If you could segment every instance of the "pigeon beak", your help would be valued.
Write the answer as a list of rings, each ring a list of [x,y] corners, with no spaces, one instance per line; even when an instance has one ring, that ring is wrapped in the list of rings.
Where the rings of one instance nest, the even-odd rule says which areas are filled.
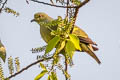
[[[32,18],[31,22],[35,22],[37,20],[33,19]]]

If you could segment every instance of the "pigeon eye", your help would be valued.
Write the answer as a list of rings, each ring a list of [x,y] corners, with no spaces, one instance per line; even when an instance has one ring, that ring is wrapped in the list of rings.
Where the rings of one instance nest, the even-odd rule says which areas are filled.
[[[41,17],[41,15],[37,16],[40,17]]]
[[[45,17],[43,15],[39,15],[40,19],[41,18]]]

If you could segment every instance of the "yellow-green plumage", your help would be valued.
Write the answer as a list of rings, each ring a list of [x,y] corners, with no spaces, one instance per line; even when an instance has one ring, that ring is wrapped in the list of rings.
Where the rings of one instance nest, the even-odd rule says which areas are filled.
[[[80,28],[76,26],[75,26],[73,30],[72,34],[75,34],[77,37],[78,35],[78,37],[80,40],[80,46],[82,49],[82,51],[87,53],[97,61],[99,65],[101,62],[100,61],[94,53],[93,51],[95,51],[99,49],[91,45],[96,45],[96,43],[92,41],[84,31]],[[31,21],[33,21],[37,22],[40,26],[40,33],[44,41],[47,43],[51,40],[54,36],[51,35],[51,31],[46,27],[43,25],[41,24],[43,23],[47,23],[52,21],[55,20],[47,15],[48,14],[42,13],[37,13],[34,15],[34,19]],[[51,26],[51,29],[56,30],[57,29],[56,26]]]

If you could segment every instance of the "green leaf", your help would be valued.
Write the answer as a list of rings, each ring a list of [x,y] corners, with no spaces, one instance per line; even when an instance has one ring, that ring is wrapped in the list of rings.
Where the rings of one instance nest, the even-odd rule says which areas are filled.
[[[65,42],[67,41],[63,40],[62,42],[62,39],[58,45],[57,45],[56,49],[56,53],[59,53],[62,49],[63,51],[64,46],[65,48]]]
[[[40,63],[40,66],[43,70],[47,70],[45,66],[43,65],[45,64]]]
[[[0,57],[3,61],[4,62],[5,62],[6,56],[6,50],[2,43],[1,42],[0,40]]]
[[[36,76],[34,80],[38,80],[42,78],[48,71],[47,70],[43,70],[40,74]]]
[[[72,3],[76,5],[80,5],[81,3],[81,1],[79,0],[71,0]]]
[[[7,80],[11,80],[8,78],[4,79]]]
[[[65,47],[65,43],[66,41],[65,40],[60,43],[60,48],[59,46],[58,52],[59,52]]]
[[[60,36],[56,36],[51,40],[49,41],[47,46],[46,49],[45,54],[51,51],[57,44],[60,40]]]
[[[54,59],[53,63],[54,65],[58,63],[60,59],[60,56],[58,54],[63,50],[65,46],[65,42],[67,42],[65,40],[61,40],[58,45],[57,44],[56,50],[54,54]]]
[[[70,58],[72,59],[73,55],[75,51],[75,47],[72,41],[70,40],[68,40],[65,47],[65,51]]]
[[[74,45],[76,49],[82,51],[81,47],[80,46],[80,42],[78,37],[72,34],[69,34],[70,39]]]
[[[51,77],[50,75],[51,80],[58,80],[57,76],[55,72],[51,72]]]
[[[47,80],[51,80],[51,75],[49,75],[47,79]]]

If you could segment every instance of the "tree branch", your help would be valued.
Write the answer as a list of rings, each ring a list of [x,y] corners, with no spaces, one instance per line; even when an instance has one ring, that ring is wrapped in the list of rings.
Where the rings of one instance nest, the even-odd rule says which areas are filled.
[[[0,14],[2,11],[2,10],[7,2],[9,0],[5,0],[5,1],[2,6],[0,10]]]
[[[86,0],[82,2],[76,9],[75,14],[73,18],[75,18],[75,22],[76,20],[76,18],[79,11],[80,6],[81,7],[90,1],[91,0]]]
[[[69,0],[67,0],[67,8],[66,13],[66,17],[68,17],[68,13],[69,9],[68,7],[69,3]]]
[[[67,59],[65,59],[65,71],[68,72],[68,66]],[[65,76],[65,79],[68,80],[67,76]]]
[[[76,8],[80,7],[79,8],[86,4],[88,2],[86,1],[90,1],[88,0],[86,0],[82,2],[79,6],[62,6],[52,4],[43,2],[42,1],[34,0],[30,0],[37,3],[41,3],[42,4],[51,6],[55,7],[64,8]]]
[[[74,25],[76,21],[77,16],[80,8],[84,5],[90,1],[91,0],[86,0],[84,1],[76,8],[74,16],[73,15],[74,21],[73,26],[70,33],[72,33],[73,29],[74,29]]]
[[[40,62],[42,62],[46,60],[52,59],[54,57],[47,57],[49,58],[45,58],[34,62],[30,64],[24,68],[22,69],[18,72],[17,72],[10,76],[5,79],[12,79],[10,78],[14,77],[19,74],[26,70],[34,65],[35,65]]]

